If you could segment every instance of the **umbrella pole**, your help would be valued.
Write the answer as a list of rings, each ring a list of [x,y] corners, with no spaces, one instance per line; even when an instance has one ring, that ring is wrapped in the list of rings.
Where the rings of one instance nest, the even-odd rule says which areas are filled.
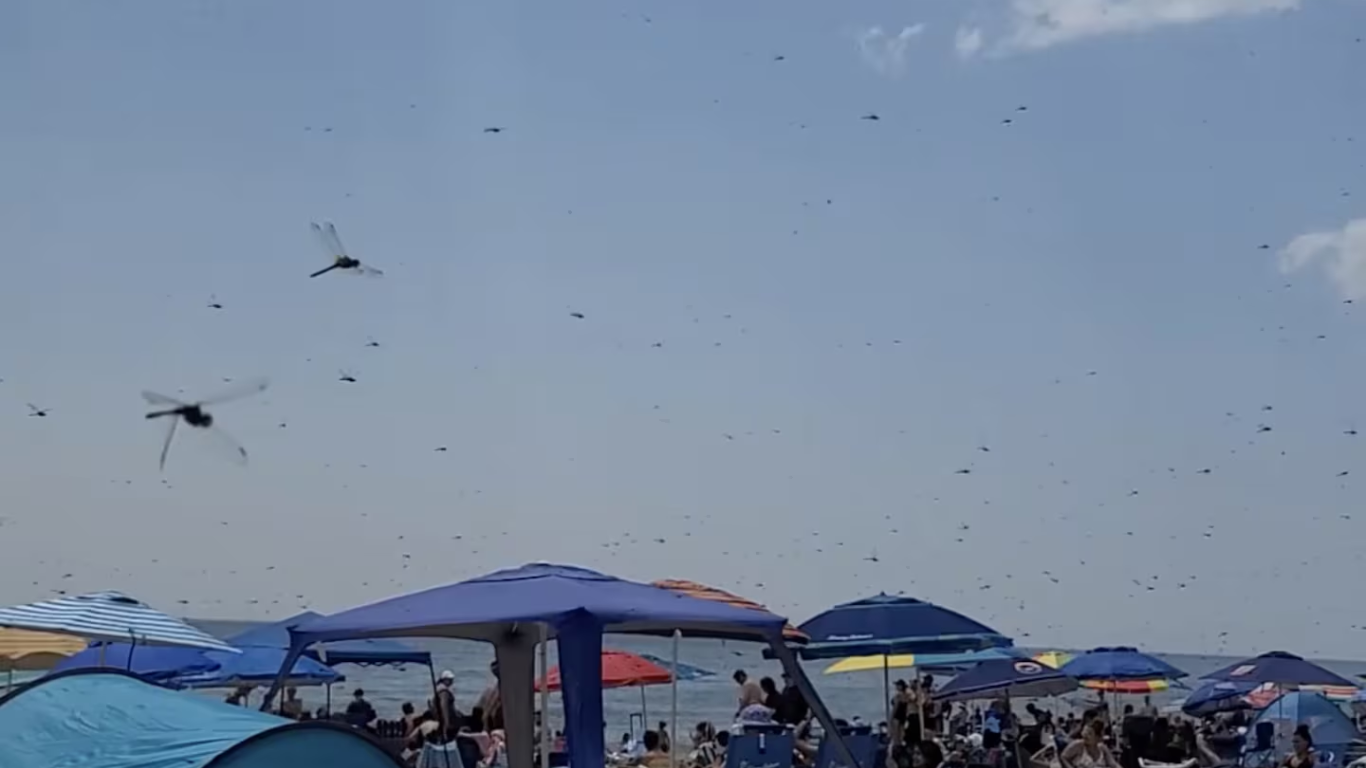
[[[677,729],[678,713],[678,676],[679,650],[681,635],[681,630],[676,629],[673,635],[671,674],[671,706],[669,752],[669,768],[675,768],[678,745]]]
[[[642,740],[644,732],[650,730],[649,725],[646,701],[646,694],[645,687],[643,684],[639,686],[641,696],[642,716]]]
[[[893,726],[891,719],[890,689],[889,678],[889,657],[885,652],[882,657],[883,663],[884,713],[884,721],[889,729],[889,733]]]
[[[548,709],[549,695],[549,666],[548,661],[549,623],[542,623],[539,653],[541,673],[540,686],[541,733],[540,738],[541,758],[540,762],[541,768],[549,768],[550,762],[551,741],[549,737],[551,728]]]

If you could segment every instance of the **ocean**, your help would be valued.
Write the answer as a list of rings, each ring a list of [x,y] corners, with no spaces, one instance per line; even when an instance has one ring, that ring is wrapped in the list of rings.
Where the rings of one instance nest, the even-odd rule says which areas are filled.
[[[683,638],[679,645],[679,661],[715,672],[716,676],[678,683],[679,729],[684,733],[701,720],[728,724],[734,711],[736,691],[730,674],[741,668],[755,678],[780,676],[779,664],[763,659],[759,644]],[[367,697],[384,718],[397,718],[402,702],[412,702],[420,709],[431,694],[431,681],[424,666],[365,668],[348,665],[338,668],[347,681],[332,688],[333,709],[342,707],[354,688],[364,688]],[[804,666],[822,698],[836,717],[859,716],[870,723],[883,720],[882,671],[824,675],[821,671],[832,662],[807,662]],[[432,652],[437,674],[448,669],[455,674],[455,692],[463,710],[468,710],[492,679],[487,668],[494,657],[491,645],[466,641],[414,640],[405,642]],[[638,730],[643,703],[639,687],[604,691],[604,708],[610,736],[631,730],[633,715]],[[1172,654],[1155,654],[1191,675],[1192,680],[1236,661],[1241,657]],[[670,658],[673,644],[669,639],[608,635],[603,647]],[[669,718],[671,702],[670,686],[646,687],[643,712],[651,725]],[[1351,680],[1366,672],[1366,661],[1314,660]],[[242,622],[196,621],[197,625],[221,638],[256,625]],[[315,709],[323,704],[325,694],[321,688],[299,691],[307,706]],[[1177,689],[1153,695],[1157,706],[1184,698],[1188,691]],[[550,699],[551,722],[561,722],[559,697],[553,694]],[[912,670],[893,670],[891,678],[908,677]],[[1073,702],[1095,693],[1074,693]],[[555,664],[555,647],[551,643],[550,663]]]

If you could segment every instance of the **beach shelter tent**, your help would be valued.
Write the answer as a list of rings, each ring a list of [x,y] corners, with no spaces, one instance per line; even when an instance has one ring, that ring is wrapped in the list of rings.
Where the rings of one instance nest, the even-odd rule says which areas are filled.
[[[236,649],[180,620],[171,617],[119,592],[109,591],[81,595],[65,596],[51,600],[0,609],[0,627],[42,631],[112,642],[129,641],[138,645],[176,646],[212,649],[236,653]]]
[[[972,669],[959,675],[934,694],[935,701],[961,701],[1000,698],[1038,698],[1059,695],[1076,690],[1078,686],[1077,680],[1055,669],[1029,659],[997,659],[983,662]]]
[[[197,673],[186,673],[175,676],[169,683],[175,687],[198,688],[222,688],[226,687],[268,685],[275,680],[287,654],[287,649],[263,647],[243,647],[238,654],[226,654],[214,651],[202,652],[205,657],[216,663],[216,668]],[[286,685],[298,687],[328,685],[344,681],[344,676],[313,658],[301,657],[295,663],[285,681]]]
[[[1207,680],[1253,683],[1272,683],[1282,685],[1355,687],[1351,681],[1324,668],[1295,655],[1280,651],[1274,651],[1244,660],[1203,676]]]
[[[685,663],[673,661],[653,654],[643,653],[639,656],[666,669],[674,668],[678,681],[691,681],[715,676],[716,672]]]
[[[535,649],[540,638],[556,639],[564,684],[563,693],[569,761],[576,768],[602,768],[605,752],[601,687],[603,633],[672,635],[680,630],[689,636],[769,642],[847,761],[854,762],[832,719],[781,636],[786,620],[768,612],[700,598],[572,566],[536,563],[347,610],[290,630],[294,641],[286,665],[312,644],[364,638],[437,637],[477,640],[494,643],[508,735],[509,768],[533,768],[533,685],[535,674]],[[278,681],[263,703],[266,708],[279,686]]]
[[[109,669],[80,669],[45,677],[0,699],[0,764],[6,768],[48,768],[59,765],[97,766],[101,768],[294,768],[317,765],[333,768],[398,768],[401,764],[371,739],[354,730],[326,722],[299,723],[151,684],[126,673]]]
[[[1279,755],[1289,752],[1292,733],[1301,723],[1308,726],[1316,749],[1328,765],[1342,765],[1349,745],[1355,740],[1357,731],[1353,722],[1338,706],[1317,692],[1295,691],[1282,695],[1259,713],[1250,730],[1255,733],[1258,723],[1271,723],[1275,725],[1276,741],[1272,754]]]

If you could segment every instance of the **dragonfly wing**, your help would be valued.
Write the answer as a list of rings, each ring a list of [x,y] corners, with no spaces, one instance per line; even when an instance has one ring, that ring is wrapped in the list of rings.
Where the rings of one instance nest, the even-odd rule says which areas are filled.
[[[224,456],[236,464],[243,465],[247,463],[247,452],[234,438],[222,429],[216,426],[197,430],[205,435],[206,441],[212,444],[215,452]]]
[[[269,379],[262,377],[257,377],[236,382],[233,386],[199,402],[200,406],[205,406],[224,403],[264,391],[268,387]]]
[[[312,221],[310,225],[315,237],[315,238],[329,258],[335,262],[343,255],[340,251],[338,245],[334,245],[324,226]],[[326,228],[332,228],[333,224],[327,223]]]
[[[332,222],[327,222],[323,228],[324,236],[325,241],[336,257],[343,257],[348,254],[341,242],[335,226]]]
[[[172,416],[169,420],[169,426],[167,430],[160,456],[159,468],[164,471],[165,464],[180,418],[177,416]]]
[[[143,391],[142,396],[150,405],[160,405],[176,407],[182,407],[189,404],[173,398],[149,391]]]
[[[379,269],[363,264],[357,266],[344,271],[350,274],[358,276],[375,278],[376,277],[382,277],[384,273]]]

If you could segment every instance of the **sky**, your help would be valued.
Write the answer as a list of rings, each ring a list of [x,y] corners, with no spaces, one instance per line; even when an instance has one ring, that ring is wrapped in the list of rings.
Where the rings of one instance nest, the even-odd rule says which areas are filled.
[[[831,605],[886,590],[953,606],[1032,646],[1131,644],[1164,651],[1246,653],[1275,649],[1361,659],[1366,620],[1350,588],[1361,573],[1366,472],[1366,190],[1363,179],[1366,3],[1361,0],[1040,0],[687,3],[610,1],[569,3],[154,0],[131,4],[18,0],[0,8],[0,420],[0,604],[113,587],[178,614],[244,620],[339,609],[532,561],[572,562],[634,579],[688,578],[735,590],[800,621]],[[160,472],[161,424],[144,420],[143,389],[196,400],[250,376],[269,376],[266,392],[209,409],[250,455],[242,468],[209,433],[182,427]],[[330,263],[308,222],[334,221],[350,253],[386,272],[380,279],[308,274]]]

